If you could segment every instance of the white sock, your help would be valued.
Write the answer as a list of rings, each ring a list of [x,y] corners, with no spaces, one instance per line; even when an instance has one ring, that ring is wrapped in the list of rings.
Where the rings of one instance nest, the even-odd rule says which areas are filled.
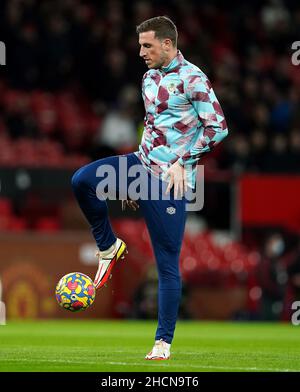
[[[102,251],[100,251],[101,257],[105,257],[109,255],[115,250],[116,244],[117,241],[106,250]]]
[[[170,348],[171,344],[166,343],[168,342],[163,341],[167,347],[168,348]],[[156,340],[155,343],[157,343],[161,340]]]

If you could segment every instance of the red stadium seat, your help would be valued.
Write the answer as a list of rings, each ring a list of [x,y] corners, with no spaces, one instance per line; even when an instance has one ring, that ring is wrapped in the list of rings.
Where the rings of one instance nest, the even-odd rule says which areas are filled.
[[[8,230],[10,231],[17,232],[22,232],[27,230],[28,228],[27,220],[21,217],[12,217],[9,222],[8,226]]]
[[[37,220],[34,226],[34,229],[41,232],[56,232],[60,230],[61,228],[61,226],[58,218],[50,217],[42,217]]]
[[[6,216],[11,215],[13,210],[13,206],[11,200],[7,198],[0,198],[0,215],[4,215]]]

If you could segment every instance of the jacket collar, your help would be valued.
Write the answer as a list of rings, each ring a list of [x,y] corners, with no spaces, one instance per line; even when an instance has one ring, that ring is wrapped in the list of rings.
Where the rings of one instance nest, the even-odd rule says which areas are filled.
[[[161,70],[166,73],[171,72],[173,72],[177,70],[184,62],[184,58],[181,52],[178,49],[176,57],[166,66],[165,67],[161,67]]]

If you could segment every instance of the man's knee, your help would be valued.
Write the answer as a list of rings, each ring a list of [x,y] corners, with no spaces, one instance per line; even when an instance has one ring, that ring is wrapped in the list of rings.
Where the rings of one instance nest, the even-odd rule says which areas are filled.
[[[78,191],[79,190],[88,185],[87,177],[85,173],[85,167],[83,167],[79,169],[73,174],[71,181],[71,184],[74,192]]]
[[[166,236],[160,236],[162,237],[158,238],[155,245],[160,253],[162,253],[170,258],[178,258],[180,253],[182,244],[181,241],[177,241],[173,238],[167,239]]]
[[[166,269],[160,270],[162,269],[158,268],[159,278],[159,288],[163,290],[181,290],[182,286],[182,282],[181,277],[179,271],[174,271]]]

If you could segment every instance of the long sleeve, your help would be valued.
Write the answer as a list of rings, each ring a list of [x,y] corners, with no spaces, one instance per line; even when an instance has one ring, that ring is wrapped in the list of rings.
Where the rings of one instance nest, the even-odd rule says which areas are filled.
[[[228,132],[227,126],[223,112],[210,83],[204,74],[200,74],[198,75],[190,75],[185,82],[185,92],[188,99],[191,103],[198,116],[199,124],[197,128],[197,137],[195,142],[183,156],[178,160],[181,165],[195,165],[203,155],[211,150],[227,136]]]

